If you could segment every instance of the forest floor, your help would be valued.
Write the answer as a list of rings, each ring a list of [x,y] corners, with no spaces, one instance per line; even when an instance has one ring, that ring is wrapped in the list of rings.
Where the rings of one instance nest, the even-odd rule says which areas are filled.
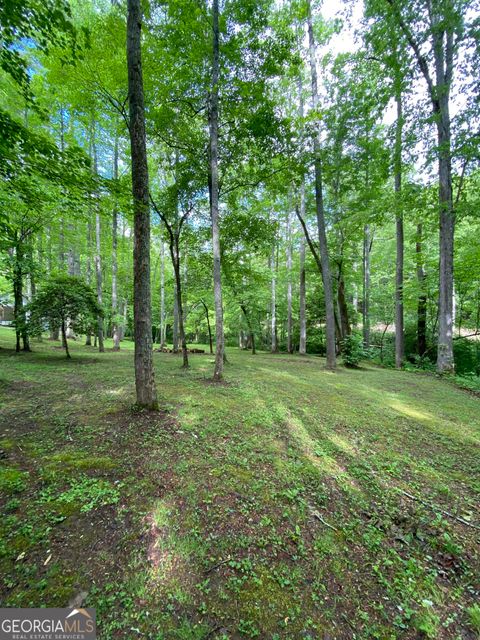
[[[480,399],[434,376],[367,367],[328,373],[321,358],[245,353],[230,348],[226,385],[211,385],[212,356],[192,354],[190,371],[181,370],[179,356],[155,352],[156,376],[163,411],[153,415],[132,411],[134,396],[132,343],[124,342],[120,352],[97,353],[93,348],[72,343],[72,361],[67,361],[57,344],[33,341],[34,354],[13,353],[13,330],[0,328],[0,600],[4,606],[67,606],[68,602],[96,607],[100,640],[137,638],[190,640],[256,638],[283,639],[317,638],[324,640],[431,638],[473,639],[480,636],[479,578],[480,574]]]

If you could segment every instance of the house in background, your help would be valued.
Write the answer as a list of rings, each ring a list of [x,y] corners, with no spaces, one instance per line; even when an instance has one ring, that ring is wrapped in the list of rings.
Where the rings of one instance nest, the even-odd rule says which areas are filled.
[[[14,317],[14,311],[13,306],[5,302],[0,302],[0,326],[9,326],[13,323]]]

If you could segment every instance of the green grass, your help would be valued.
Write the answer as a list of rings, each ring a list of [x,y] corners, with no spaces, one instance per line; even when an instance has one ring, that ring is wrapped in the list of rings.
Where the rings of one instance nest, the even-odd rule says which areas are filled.
[[[72,597],[81,593],[87,606],[96,606],[100,639],[144,637],[153,639],[262,638],[381,638],[474,638],[478,636],[479,529],[465,525],[446,513],[480,527],[480,424],[479,399],[431,375],[368,367],[327,372],[321,358],[243,353],[230,348],[225,386],[209,383],[214,359],[208,355],[191,355],[191,369],[183,372],[179,356],[155,352],[156,379],[162,410],[158,415],[132,411],[134,400],[132,343],[123,342],[121,351],[101,354],[79,343],[72,344],[72,362],[51,341],[33,342],[33,354],[14,354],[12,330],[1,329],[0,334],[0,481],[1,492],[0,597],[6,606],[65,606]]]

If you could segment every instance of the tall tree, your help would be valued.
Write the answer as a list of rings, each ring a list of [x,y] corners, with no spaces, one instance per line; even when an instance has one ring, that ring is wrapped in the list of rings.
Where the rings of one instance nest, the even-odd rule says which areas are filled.
[[[466,3],[461,0],[438,0],[413,3],[397,0],[385,0],[388,4],[399,28],[412,50],[418,68],[426,83],[437,132],[437,149],[439,193],[439,316],[437,362],[437,370],[442,373],[454,370],[453,347],[453,261],[455,218],[452,184],[452,149],[450,104],[451,90],[455,67],[455,59],[463,27],[463,14],[466,10]],[[430,51],[426,53],[423,44],[429,41]]]
[[[219,5],[218,0],[213,0],[212,11],[212,52],[211,85],[209,112],[209,131],[210,137],[209,152],[209,170],[210,206],[212,234],[214,292],[216,329],[216,343],[215,362],[213,379],[217,381],[221,380],[223,376],[224,356],[224,338],[221,270],[221,256],[219,210],[218,159],[219,89],[220,60],[219,55]]]
[[[112,335],[114,344],[113,349],[117,352],[120,348],[120,332],[118,320],[118,292],[117,288],[118,276],[118,216],[117,203],[115,199],[113,208],[112,217],[112,281],[111,300],[112,322]],[[114,144],[113,171],[113,178],[115,182],[115,188],[117,188],[118,180],[118,157],[119,153],[118,146],[118,136],[116,134]]]
[[[404,359],[404,305],[403,301],[404,275],[404,228],[403,213],[402,190],[402,142],[403,122],[402,101],[401,78],[398,70],[394,86],[397,116],[396,116],[394,154],[394,172],[395,194],[396,226],[396,266],[395,289],[395,364],[397,368],[402,368]]]
[[[326,337],[327,367],[332,368],[336,367],[335,320],[333,292],[328,252],[323,195],[322,166],[320,132],[316,130],[313,143],[314,149],[315,195],[316,211],[321,264],[322,279],[324,288],[326,315]],[[315,112],[318,110],[319,102],[316,57],[316,49],[310,0],[307,0],[307,18],[311,80],[312,106]]]
[[[139,406],[152,410],[158,408],[157,395],[154,374],[152,346],[150,268],[150,230],[149,187],[146,142],[144,100],[141,47],[141,37],[142,17],[140,0],[127,0],[127,50],[129,125],[132,165],[132,189],[134,212],[134,322],[136,399]]]

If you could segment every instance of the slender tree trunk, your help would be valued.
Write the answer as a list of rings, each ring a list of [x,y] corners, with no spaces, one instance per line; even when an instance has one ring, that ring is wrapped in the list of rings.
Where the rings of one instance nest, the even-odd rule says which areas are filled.
[[[371,247],[370,226],[368,224],[364,226],[363,251],[363,302],[362,309],[363,331],[363,338],[364,346],[367,350],[370,346],[370,251]]]
[[[247,323],[249,334],[249,345],[252,351],[252,355],[256,355],[255,333],[253,329],[253,325],[252,324],[245,305],[241,302],[240,307],[244,315],[245,319]]]
[[[161,250],[160,257],[160,325],[160,344],[161,348],[165,347],[166,341],[165,309],[165,250],[164,241],[161,239],[160,252]]]
[[[293,327],[292,304],[292,283],[291,279],[292,259],[291,234],[290,213],[288,210],[287,217],[286,237],[287,251],[286,261],[287,275],[287,349],[288,353],[292,354],[294,350],[293,343]]]
[[[47,229],[48,237],[47,263],[48,267],[48,274],[50,278],[53,274],[53,262],[52,239],[52,228],[50,224],[49,224]],[[50,331],[49,340],[55,340],[55,341],[59,339],[59,327],[53,327],[50,324]]]
[[[97,299],[99,305],[102,305],[102,298],[103,300],[102,289],[103,284],[102,281],[101,258],[101,230],[100,215],[98,210],[95,215],[95,222],[96,220],[95,228],[96,244],[95,265],[96,277]],[[103,319],[99,316],[97,319],[97,326],[98,344],[99,352],[104,352],[103,325]]]
[[[299,352],[302,356],[306,354],[306,272],[305,268],[306,246],[305,236],[302,229],[300,244],[300,275],[299,298]],[[305,221],[305,184],[303,176],[300,187],[300,218]],[[298,78],[299,110],[299,115],[303,122],[304,115],[303,90],[301,74]],[[302,126],[302,135],[303,133],[303,124]]]
[[[349,317],[348,307],[345,294],[345,284],[342,267],[340,262],[339,269],[338,285],[337,298],[340,322],[340,328],[342,339],[351,334],[351,327]]]
[[[179,333],[178,329],[179,325],[178,318],[178,295],[177,290],[176,279],[175,277],[174,291],[174,295],[173,318],[173,330],[172,343],[173,341],[172,349],[174,353],[178,353],[179,348],[178,333]]]
[[[402,95],[400,85],[401,79],[397,77],[396,82],[397,85],[395,98],[396,102],[397,114],[395,136],[394,163],[394,170],[396,218],[396,265],[395,298],[395,364],[397,368],[402,368],[404,360],[404,305],[403,301],[404,247],[403,209],[402,196],[402,134],[403,128]]]
[[[271,276],[271,352],[275,354],[278,350],[277,331],[276,302],[276,263],[275,246],[273,246],[270,260]]]
[[[180,260],[179,239],[178,234],[174,234],[171,240],[170,246],[172,262],[174,271],[175,283],[176,308],[177,312],[178,331],[180,343],[182,349],[183,363],[183,368],[187,368],[189,367],[187,346],[184,327],[183,314],[182,286],[181,277]],[[176,351],[175,350],[175,343],[174,346],[174,352],[178,352],[178,342]]]
[[[314,136],[314,145],[315,193],[316,209],[319,243],[326,312],[326,337],[327,367],[333,369],[336,365],[335,324],[334,302],[328,251],[323,200],[322,169],[321,150],[319,132]],[[312,92],[312,105],[315,111],[318,107],[317,68],[316,69],[315,43],[310,0],[307,0],[307,14]]]
[[[21,240],[17,244],[14,251],[13,280],[14,302],[14,316],[16,328],[16,350],[18,353],[21,349],[21,340],[23,344],[23,351],[31,352],[26,322],[25,309],[23,303],[23,269],[24,253],[20,246]]]
[[[91,286],[92,276],[91,256],[92,236],[92,226],[90,218],[91,211],[89,217],[87,224],[87,283]],[[92,340],[91,331],[89,327],[87,330],[86,337],[85,346],[92,346]]]
[[[61,327],[62,339],[62,343],[65,350],[67,359],[70,359],[71,357],[68,346],[67,335],[66,327],[65,324],[65,320],[62,320]]]
[[[209,316],[209,312],[208,307],[204,301],[202,300],[201,302],[204,308],[206,317],[208,331],[209,339],[209,348],[210,354],[213,354],[213,343],[212,334]]]
[[[128,0],[127,35],[127,62],[128,72],[130,137],[132,162],[132,192],[134,204],[134,321],[136,401],[138,405],[150,409],[158,409],[158,404],[154,375],[152,343],[150,274],[150,229],[149,190],[145,124],[143,84],[141,53],[141,28],[142,20],[140,0]]]
[[[303,233],[300,242],[300,273],[299,296],[299,325],[300,329],[299,344],[299,355],[306,355],[306,281],[305,258],[306,248]]]
[[[417,276],[419,289],[419,293],[417,303],[417,351],[419,356],[422,357],[425,355],[427,348],[426,331],[427,313],[427,299],[425,287],[426,274],[424,269],[423,250],[423,227],[421,222],[417,226],[416,251],[416,258]]]
[[[120,334],[117,317],[118,315],[117,277],[118,266],[117,261],[118,233],[118,218],[117,205],[115,202],[112,217],[112,287],[111,302],[113,323],[112,324],[113,350],[116,351],[120,350]],[[118,137],[115,135],[114,150],[113,176],[116,184],[118,181]]]
[[[221,257],[219,215],[218,161],[218,120],[219,98],[219,7],[218,0],[213,0],[212,13],[213,31],[212,53],[211,88],[209,118],[210,148],[209,169],[210,195],[210,206],[212,229],[213,271],[216,329],[216,349],[213,379],[217,381],[221,380],[223,376],[224,358],[224,337],[222,291],[221,276]]]

